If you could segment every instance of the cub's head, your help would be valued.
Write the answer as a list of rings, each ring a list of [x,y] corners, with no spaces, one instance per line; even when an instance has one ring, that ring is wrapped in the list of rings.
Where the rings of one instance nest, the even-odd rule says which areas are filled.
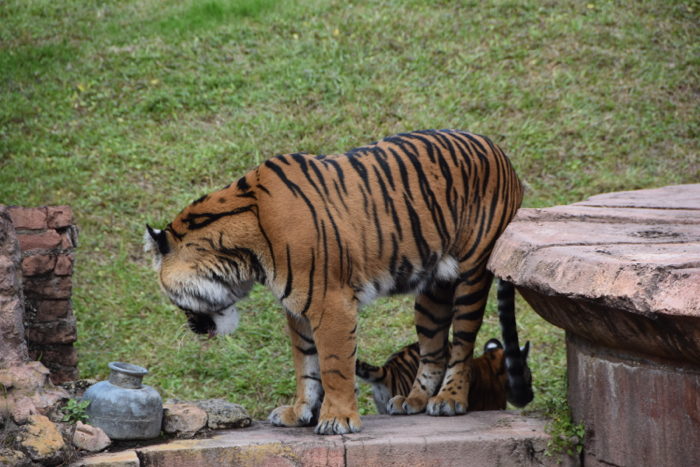
[[[240,244],[241,238],[237,234],[237,229],[231,227],[230,220],[215,213],[197,214],[188,208],[163,230],[152,229],[149,225],[144,236],[144,250],[153,254],[153,263],[158,275],[160,285],[173,303],[185,312],[190,329],[197,334],[206,334],[210,337],[229,334],[238,327],[239,317],[235,303],[246,296],[260,275],[259,263],[253,251]]]

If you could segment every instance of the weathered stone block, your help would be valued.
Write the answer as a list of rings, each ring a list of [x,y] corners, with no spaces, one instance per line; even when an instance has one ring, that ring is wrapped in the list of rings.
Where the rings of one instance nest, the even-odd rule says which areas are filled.
[[[12,449],[4,448],[0,448],[0,467],[33,467],[34,463],[23,453]]]
[[[76,428],[72,441],[73,445],[80,449],[90,452],[98,452],[102,451],[111,445],[111,441],[101,428],[78,422]]]
[[[549,322],[566,329],[569,385],[569,402],[575,422],[584,421],[586,429],[584,465],[622,467],[700,465],[700,451],[692,440],[700,439],[700,247],[700,184],[599,195],[581,203],[545,209],[521,209],[496,244],[488,266],[497,276],[513,282],[534,310]]]
[[[47,227],[53,229],[58,229],[70,226],[73,222],[73,215],[70,206],[66,205],[62,205],[60,206],[49,206],[47,209]]]
[[[87,457],[79,460],[72,464],[71,467],[140,467],[140,461],[135,451],[132,450],[115,453],[102,454],[92,457]]]
[[[586,428],[584,465],[597,464],[625,467],[688,466],[700,465],[700,451],[695,443],[687,441],[700,439],[700,424],[694,421],[700,420],[700,365],[681,364],[639,353],[601,346],[567,332],[567,358],[569,378],[569,398],[574,421],[585,420]]]
[[[30,416],[37,414],[37,410],[31,398],[19,395],[21,396],[13,399],[13,406],[10,412],[10,415],[13,421],[18,425],[25,425],[29,420]]]
[[[163,431],[172,434],[177,434],[181,437],[191,437],[199,430],[206,426],[208,418],[207,412],[191,404],[165,404],[163,407]]]
[[[15,291],[19,288],[20,282],[17,273],[17,265],[11,257],[0,255],[0,290]]]
[[[33,250],[41,250],[58,248],[61,244],[62,240],[61,236],[54,230],[47,230],[46,232],[37,234],[28,234],[16,235],[22,252],[30,252]]]
[[[46,206],[32,208],[28,208],[16,206],[11,206],[7,208],[13,224],[16,230],[39,230],[47,228],[47,210]]]
[[[53,271],[56,265],[57,259],[55,255],[43,255],[39,254],[23,258],[22,263],[22,270],[23,276],[32,276],[45,274]]]
[[[20,428],[17,437],[14,442],[14,448],[27,454],[33,461],[49,466],[58,464],[65,459],[64,442],[61,434],[57,427],[45,416],[36,414],[29,417],[29,422]]]
[[[212,429],[222,429],[246,427],[250,425],[252,420],[250,415],[247,410],[238,404],[230,403],[221,399],[209,399],[193,402],[195,405],[206,412],[208,416],[208,427]]]
[[[75,257],[74,253],[69,255],[63,255],[58,257],[54,271],[54,274],[58,276],[63,276],[72,275],[74,266]]]

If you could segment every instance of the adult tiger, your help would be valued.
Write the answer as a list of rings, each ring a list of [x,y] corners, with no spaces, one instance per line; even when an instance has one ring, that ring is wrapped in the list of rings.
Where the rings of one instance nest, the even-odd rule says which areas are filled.
[[[492,338],[484,345],[484,353],[473,361],[468,398],[468,411],[505,410],[508,402],[522,409],[533,397],[524,398],[514,390],[515,386],[511,385],[506,368],[506,362],[503,346],[498,339]],[[379,413],[386,414],[388,400],[397,395],[408,395],[415,379],[420,361],[420,353],[418,341],[404,347],[390,356],[382,367],[378,367],[357,359],[355,374],[362,381],[371,385],[374,402]],[[529,351],[529,341],[520,350],[522,359],[525,363],[522,375],[524,386],[530,388],[530,397],[532,379],[530,370],[526,363]]]
[[[521,185],[505,153],[486,137],[455,130],[428,130],[392,136],[373,144],[330,157],[291,153],[270,159],[224,189],[201,197],[183,210],[164,230],[147,229],[145,249],[156,251],[154,261],[162,287],[174,303],[185,311],[192,331],[216,336],[232,332],[239,323],[235,303],[247,294],[256,280],[268,286],[287,312],[297,384],[296,405],[276,408],[269,417],[273,424],[284,426],[310,425],[317,419],[316,433],[339,434],[361,430],[354,391],[357,321],[357,308],[379,296],[400,293],[416,293],[415,320],[421,351],[421,361],[416,380],[408,397],[397,396],[390,401],[392,414],[427,412],[432,415],[452,415],[466,413],[474,341],[481,324],[492,275],[485,267],[495,241],[515,214],[522,201]],[[450,324],[453,328],[454,348],[448,359],[447,344]]]

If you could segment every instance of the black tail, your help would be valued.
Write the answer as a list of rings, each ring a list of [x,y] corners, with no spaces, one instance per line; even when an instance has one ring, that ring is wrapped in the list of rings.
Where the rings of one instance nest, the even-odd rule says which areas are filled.
[[[510,386],[510,395],[509,400],[515,407],[523,407],[533,400],[534,396],[531,385],[531,375],[526,360],[529,348],[527,344],[521,352],[519,344],[515,316],[515,288],[512,283],[499,279],[497,288],[498,312],[504,346],[504,353],[506,361],[506,368]]]

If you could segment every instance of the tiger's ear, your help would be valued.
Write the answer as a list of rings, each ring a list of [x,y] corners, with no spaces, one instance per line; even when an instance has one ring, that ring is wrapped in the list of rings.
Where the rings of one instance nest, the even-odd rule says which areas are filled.
[[[494,338],[490,338],[486,343],[484,347],[484,353],[488,353],[489,352],[494,351],[497,349],[502,349],[503,347],[501,343],[498,339]]]
[[[170,249],[167,241],[166,232],[163,230],[156,230],[147,225],[147,231],[144,237],[144,241],[145,245],[144,247],[146,251],[157,250],[162,256],[168,253]]]
[[[521,355],[524,361],[527,361],[528,356],[530,347],[530,343],[528,340],[525,345],[520,349]]]

